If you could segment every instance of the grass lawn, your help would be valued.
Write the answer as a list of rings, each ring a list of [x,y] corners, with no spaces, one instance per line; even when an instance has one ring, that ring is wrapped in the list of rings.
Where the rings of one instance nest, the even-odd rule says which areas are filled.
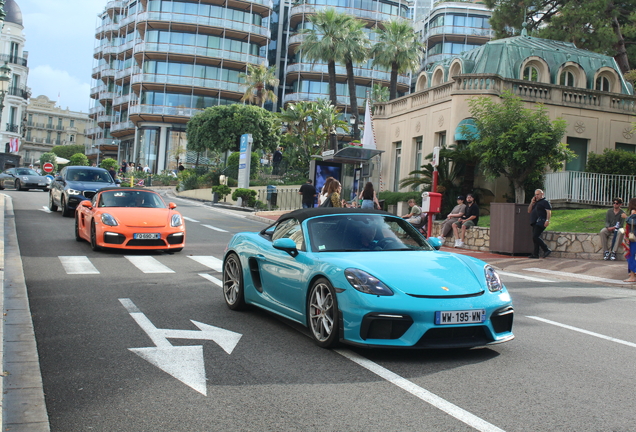
[[[589,233],[598,233],[604,227],[605,217],[608,208],[582,209],[571,209],[553,210],[548,231]],[[487,216],[480,216],[479,222],[479,226],[490,227],[490,215]],[[529,214],[527,217],[529,222]]]

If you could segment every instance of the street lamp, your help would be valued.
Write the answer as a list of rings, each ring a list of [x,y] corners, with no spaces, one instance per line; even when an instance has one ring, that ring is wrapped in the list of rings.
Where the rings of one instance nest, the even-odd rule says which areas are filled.
[[[0,69],[0,120],[1,118],[2,112],[4,108],[4,99],[8,90],[9,86],[11,70],[6,60],[4,64]]]
[[[355,136],[355,131],[354,127],[356,123],[356,117],[355,115],[351,115],[349,119],[350,128],[350,132],[352,140],[352,142]]]

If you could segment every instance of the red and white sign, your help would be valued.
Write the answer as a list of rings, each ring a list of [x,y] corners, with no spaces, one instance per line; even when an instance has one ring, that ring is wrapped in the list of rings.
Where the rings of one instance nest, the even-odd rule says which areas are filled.
[[[48,173],[52,172],[54,170],[54,166],[52,163],[48,162],[46,163],[44,163],[42,167],[43,171],[47,172]]]

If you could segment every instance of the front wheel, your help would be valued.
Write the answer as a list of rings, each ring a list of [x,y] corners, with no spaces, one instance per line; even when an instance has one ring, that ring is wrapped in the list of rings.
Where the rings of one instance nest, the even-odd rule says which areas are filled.
[[[54,202],[54,201],[52,193],[51,191],[49,194],[49,208],[51,212],[56,212],[58,208],[58,207]]]
[[[80,217],[76,216],[75,221],[75,238],[77,242],[79,242],[83,241],[83,238],[80,236],[79,231],[79,218]]]
[[[93,223],[91,224],[90,241],[91,247],[93,251],[100,251],[101,247],[97,245],[97,241],[95,224]]]
[[[64,217],[69,217],[71,214],[71,210],[68,206],[66,202],[66,200],[63,195],[61,199],[62,215]]]
[[[228,307],[232,310],[240,310],[245,308],[244,292],[243,275],[242,268],[239,257],[234,252],[228,255],[223,268],[223,290],[224,298]]]
[[[21,191],[22,189],[21,184],[19,180],[16,180],[15,183],[15,190],[17,191]]]
[[[311,336],[318,346],[325,348],[331,348],[339,341],[339,320],[337,302],[335,290],[327,279],[321,277],[312,285],[308,299],[308,319]]]

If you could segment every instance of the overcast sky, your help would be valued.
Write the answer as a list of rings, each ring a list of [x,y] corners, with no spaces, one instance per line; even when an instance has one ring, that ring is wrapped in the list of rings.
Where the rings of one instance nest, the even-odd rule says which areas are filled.
[[[89,97],[91,85],[91,72],[94,64],[92,56],[96,41],[95,36],[98,15],[105,7],[107,0],[15,0],[22,12],[26,43],[25,50],[29,52],[28,61],[29,73],[27,85],[32,88],[32,97],[44,95],[57,102],[59,94],[59,105],[64,109],[87,112],[92,103]]]

